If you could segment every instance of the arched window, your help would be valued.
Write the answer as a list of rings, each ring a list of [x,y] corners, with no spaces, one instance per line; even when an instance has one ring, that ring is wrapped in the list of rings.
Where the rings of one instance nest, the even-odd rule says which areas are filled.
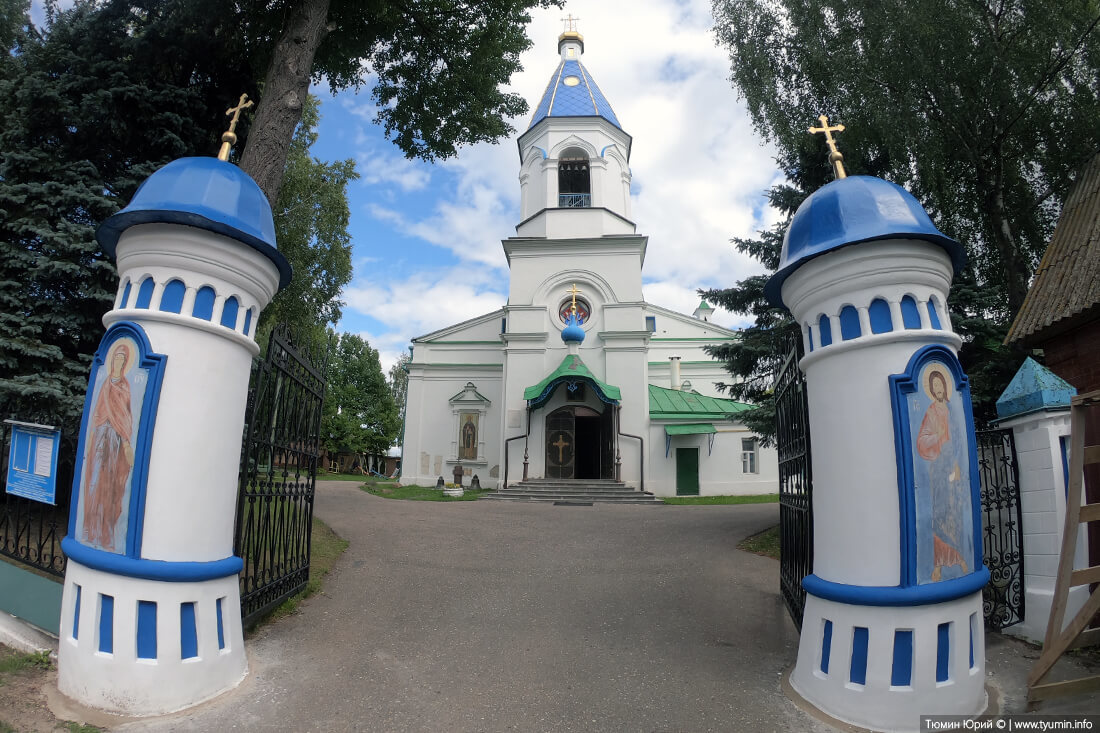
[[[216,295],[214,289],[209,286],[204,286],[198,290],[194,303],[192,314],[194,317],[203,319],[209,321],[212,317],[214,303]]]
[[[564,208],[587,207],[591,206],[591,191],[589,159],[585,152],[576,148],[571,148],[562,152],[559,158],[558,171],[559,207]]]
[[[920,317],[915,299],[910,295],[905,295],[901,302],[901,307],[904,329],[919,329],[921,326],[920,321]]]
[[[841,309],[839,316],[841,328],[841,334],[842,340],[849,340],[857,338],[861,336],[861,328],[858,313],[853,306],[847,305]]]
[[[829,317],[825,314],[821,314],[818,321],[819,325],[820,342],[822,347],[828,346],[832,344],[831,324]]]
[[[239,306],[236,296],[230,296],[224,303],[220,322],[222,326],[232,329],[235,329]]]
[[[173,279],[166,284],[163,290],[160,305],[160,310],[165,312],[180,313],[186,289],[184,283],[178,279]]]
[[[152,276],[148,276],[140,283],[135,307],[141,309],[145,309],[149,308],[155,284]]]
[[[868,310],[870,323],[872,332],[876,334],[889,332],[893,330],[892,317],[889,305],[883,298],[877,298],[872,301]]]

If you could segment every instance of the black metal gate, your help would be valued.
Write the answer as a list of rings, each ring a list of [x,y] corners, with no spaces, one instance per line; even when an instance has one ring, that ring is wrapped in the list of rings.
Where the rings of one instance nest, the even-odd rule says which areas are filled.
[[[245,561],[240,580],[242,618],[246,626],[307,585],[309,573],[312,519],[316,475],[320,453],[320,426],[325,386],[323,349],[319,348],[312,354],[281,324],[272,331],[264,358],[254,361],[250,382],[240,474],[234,551]]]
[[[0,499],[0,554],[9,557],[56,578],[64,578],[66,559],[60,548],[61,539],[67,534],[76,445],[75,431],[63,430],[59,452],[55,505],[49,505],[8,493],[3,489],[6,485],[11,431],[8,425],[0,424]]]
[[[1024,577],[1022,543],[1022,523],[1016,454],[1012,430],[1007,429],[977,431],[978,460],[980,469],[980,493],[982,509],[982,525],[983,559],[991,574],[991,580],[983,591],[983,612],[987,628],[1000,629],[1021,621],[1024,614]]]
[[[788,350],[777,374],[774,390],[779,478],[780,510],[780,583],[783,599],[794,622],[801,629],[806,593],[802,586],[802,579],[813,572],[813,530],[811,457],[806,384],[798,363],[802,355],[801,333],[788,342]]]

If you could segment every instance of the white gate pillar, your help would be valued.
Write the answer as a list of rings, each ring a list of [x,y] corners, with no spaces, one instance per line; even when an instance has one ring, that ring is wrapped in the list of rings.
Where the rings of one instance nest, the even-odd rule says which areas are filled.
[[[122,295],[103,319],[107,328],[92,367],[80,436],[68,535],[61,544],[68,558],[61,613],[58,688],[82,704],[126,715],[153,715],[182,709],[236,686],[246,674],[238,583],[242,561],[233,548],[238,469],[251,358],[260,351],[254,339],[256,320],[275,292],[290,281],[290,266],[276,248],[270,205],[259,187],[235,166],[214,158],[186,158],[169,163],[147,179],[127,208],[107,219],[96,232],[105,253],[117,260]]]
[[[990,577],[982,562],[978,469],[968,382],[955,355],[962,339],[952,331],[945,306],[953,272],[964,264],[962,246],[937,231],[918,202],[900,186],[871,177],[842,177],[813,193],[794,214],[784,243],[780,268],[765,290],[771,302],[789,307],[810,348],[799,364],[806,374],[813,467],[814,572],[802,581],[807,595],[797,662],[789,683],[801,697],[836,719],[875,730],[917,731],[920,714],[978,714],[986,708],[984,636],[981,590]]]
[[[1015,443],[1022,522],[1023,580],[1024,612],[1022,621],[1004,629],[1004,633],[1038,643],[1044,639],[1050,614],[1064,528],[1067,492],[1068,450],[1070,431],[1070,400],[1077,393],[1076,389],[1046,368],[1028,357],[997,401],[999,426],[1012,429]],[[1080,586],[1070,590],[1066,618],[1071,619],[1088,598],[1088,587]],[[1079,566],[1087,566],[1087,537],[1081,533],[1077,550]]]

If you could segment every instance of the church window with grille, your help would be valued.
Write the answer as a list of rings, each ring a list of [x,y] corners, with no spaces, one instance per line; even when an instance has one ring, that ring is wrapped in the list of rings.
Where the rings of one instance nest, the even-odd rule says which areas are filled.
[[[576,149],[570,149],[563,152],[559,158],[558,173],[559,195],[559,207],[565,208],[591,207],[590,170],[589,159],[583,151]]]

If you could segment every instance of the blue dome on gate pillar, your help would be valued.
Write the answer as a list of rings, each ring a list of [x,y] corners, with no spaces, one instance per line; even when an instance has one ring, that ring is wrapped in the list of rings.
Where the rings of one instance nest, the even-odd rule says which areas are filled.
[[[811,194],[795,212],[785,236],[778,270],[765,287],[765,295],[773,305],[782,306],[782,285],[794,271],[816,257],[849,246],[885,239],[916,239],[928,241],[941,247],[948,253],[956,272],[963,268],[966,260],[963,246],[938,230],[916,198],[902,187],[879,178],[866,176],[852,176],[832,181]]]
[[[96,231],[97,239],[106,254],[113,259],[118,239],[125,230],[138,224],[157,223],[177,224],[207,230],[238,241],[258,251],[272,261],[280,273],[279,289],[289,284],[292,274],[291,266],[277,248],[271,207],[262,190],[250,177],[233,164],[210,156],[177,159],[154,172],[139,188],[128,206],[105,220]]]

